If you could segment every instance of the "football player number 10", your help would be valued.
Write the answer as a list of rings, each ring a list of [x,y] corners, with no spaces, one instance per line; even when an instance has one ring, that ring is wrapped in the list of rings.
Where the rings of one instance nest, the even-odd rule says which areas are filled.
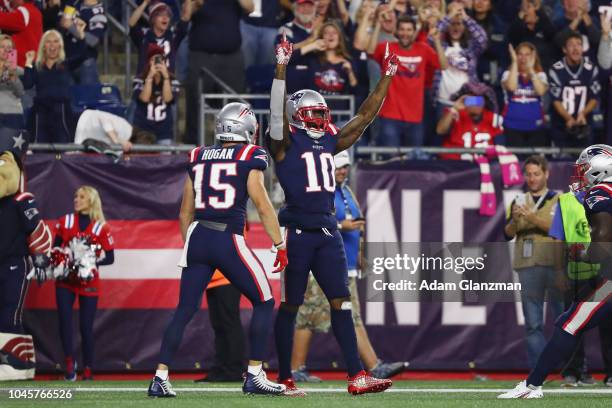
[[[334,192],[336,187],[334,172],[335,169],[333,156],[329,153],[323,153],[319,156],[323,185],[324,189],[329,192]],[[321,186],[319,183],[319,177],[317,173],[316,162],[313,152],[306,152],[301,155],[306,164],[308,185],[306,187],[306,192],[321,192]]]

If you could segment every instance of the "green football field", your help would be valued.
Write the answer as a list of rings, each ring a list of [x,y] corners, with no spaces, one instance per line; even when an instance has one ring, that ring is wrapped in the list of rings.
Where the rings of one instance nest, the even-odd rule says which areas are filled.
[[[307,407],[325,408],[346,407],[377,407],[381,408],[394,407],[410,408],[427,407],[552,407],[556,408],[567,407],[612,407],[612,389],[601,386],[568,390],[560,388],[558,382],[548,383],[545,387],[545,398],[540,400],[496,400],[497,394],[514,386],[513,382],[491,381],[482,382],[468,381],[399,381],[385,393],[351,397],[346,391],[346,383],[339,381],[327,381],[321,384],[310,384],[305,387],[309,395],[304,398],[246,396],[242,394],[238,383],[200,385],[190,381],[174,381],[173,385],[178,395],[172,399],[153,399],[146,396],[147,381],[96,381],[91,383],[43,382],[25,382],[0,383],[0,407],[56,407],[60,406],[89,407],[206,407],[221,408],[226,407],[265,408],[288,407],[292,408]],[[9,398],[8,389],[21,389],[28,388],[49,389],[70,388],[73,392],[72,400],[55,400],[29,399],[17,400]]]

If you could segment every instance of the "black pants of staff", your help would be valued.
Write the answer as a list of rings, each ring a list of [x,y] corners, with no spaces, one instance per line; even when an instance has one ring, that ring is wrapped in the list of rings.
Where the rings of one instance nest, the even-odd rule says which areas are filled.
[[[240,381],[245,368],[244,364],[245,346],[244,333],[240,318],[240,293],[233,285],[225,285],[206,290],[210,319],[215,335],[215,351],[214,364],[207,377],[208,381]]]

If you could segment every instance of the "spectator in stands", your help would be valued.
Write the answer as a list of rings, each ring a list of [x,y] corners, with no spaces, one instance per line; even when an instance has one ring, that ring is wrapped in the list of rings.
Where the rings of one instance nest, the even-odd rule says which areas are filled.
[[[0,34],[0,127],[19,129],[24,128],[23,108],[21,102],[21,98],[24,92],[23,84],[19,78],[19,71],[23,69],[17,67],[16,50],[14,49],[13,42],[10,36],[4,34]]]
[[[242,50],[245,62],[245,68],[256,65],[274,64],[274,58],[275,40],[281,25],[280,15],[282,10],[280,0],[264,0],[255,4],[255,10],[247,16],[243,16],[240,25],[242,40]]]
[[[399,57],[400,63],[397,74],[393,79],[379,115],[379,134],[378,145],[385,146],[408,146],[421,147],[424,143],[424,134],[423,113],[427,73],[447,69],[448,65],[437,27],[433,27],[429,33],[436,48],[435,52],[427,43],[415,41],[417,34],[417,27],[416,22],[412,17],[403,16],[398,19],[396,33],[398,42],[389,44],[379,44],[372,57],[381,67],[387,51],[394,53]],[[416,158],[426,158],[418,150]],[[410,98],[410,103],[406,103],[406,98]]]
[[[601,40],[599,44],[597,58],[599,66],[604,70],[612,69],[612,42],[611,23],[612,15],[604,14],[602,13],[600,16],[601,30]]]
[[[499,73],[503,67],[507,66],[507,41],[506,36],[507,30],[507,26],[495,11],[492,0],[474,0],[472,11],[472,15],[475,21],[485,30],[488,40],[487,47],[479,59],[477,70],[480,81],[488,84],[495,87],[499,80]]]
[[[547,184],[549,176],[548,162],[543,156],[533,155],[525,160],[523,170],[528,191],[524,194],[519,194],[512,202],[508,209],[504,233],[507,240],[516,239],[514,246],[514,258],[513,269],[517,271],[521,287],[521,299],[525,323],[528,363],[530,368],[534,367],[546,342],[544,334],[544,307],[546,299],[553,313],[552,318],[553,322],[563,310],[563,296],[558,287],[554,267],[553,240],[548,235],[559,196],[553,191],[548,190]]]
[[[176,54],[181,42],[186,37],[193,10],[193,1],[184,1],[182,11],[180,20],[173,24],[171,8],[165,3],[161,1],[144,0],[134,11],[128,21],[130,37],[138,49],[138,59],[137,72],[142,72],[147,62],[147,54],[149,45],[156,44],[164,49],[164,57],[170,72],[175,73]],[[139,22],[148,6],[149,22],[148,26],[139,25]]]
[[[509,50],[512,62],[508,70],[503,73],[501,81],[505,96],[504,125],[507,146],[525,147],[530,146],[549,146],[550,140],[543,128],[544,118],[542,103],[542,98],[548,90],[548,84],[547,77],[542,68],[535,46],[528,42],[519,44],[515,51],[513,46],[509,44]]]
[[[453,96],[455,100],[454,105],[447,109],[439,121],[436,130],[439,135],[447,135],[444,140],[442,146],[450,148],[469,148],[486,147],[499,143],[494,140],[503,133],[502,118],[496,113],[495,102],[495,92],[484,84],[476,83],[470,83],[463,86],[459,92]],[[440,159],[454,159],[473,160],[473,153],[460,154],[441,154]]]
[[[26,57],[26,53],[31,50],[36,50],[39,46],[39,42],[42,36],[42,16],[39,10],[31,0],[9,0],[4,2],[9,6],[4,11],[0,11],[0,32],[11,35],[17,52],[17,64],[21,67],[25,67]]]
[[[549,69],[556,58],[557,49],[554,45],[555,30],[551,21],[541,6],[541,0],[522,0],[521,7],[517,18],[511,24],[508,30],[508,41],[516,48],[520,43],[527,42],[534,44],[540,57],[542,65],[545,70]]]
[[[174,116],[171,107],[178,92],[178,81],[174,80],[173,74],[169,72],[164,56],[165,52],[163,48],[150,43],[147,56],[148,62],[143,70],[134,80],[133,99],[137,102],[134,121],[134,125],[155,135],[158,144],[170,145],[174,140]]]
[[[245,73],[244,60],[241,49],[240,19],[243,13],[251,13],[254,9],[253,0],[236,0],[232,1],[222,0],[197,0],[196,5],[197,10],[192,17],[192,22],[189,34],[189,67],[186,85],[187,106],[185,142],[195,144],[198,140],[198,130],[200,99],[198,81],[202,67],[206,67],[236,92],[243,92],[245,88]],[[203,85],[202,92],[207,93],[221,90],[215,82],[207,76],[202,76]]]
[[[556,34],[555,40],[559,49],[563,48],[567,36],[572,32],[577,32],[581,34],[583,38],[583,51],[593,60],[595,59],[600,36],[600,32],[593,22],[588,10],[589,5],[587,0],[562,0],[561,3],[565,14],[554,22]]]
[[[65,54],[63,40],[61,34],[55,30],[45,32],[40,42],[38,53],[31,51],[26,52],[26,66],[23,80],[26,90],[36,86],[36,96],[34,100],[32,120],[29,124],[34,140],[39,143],[72,143],[73,117],[70,101],[71,99],[70,88],[73,84],[73,78],[65,59]],[[34,61],[36,55],[36,64],[32,65]]]
[[[74,303],[77,297],[79,301],[79,312],[80,328],[83,359],[83,380],[93,380],[94,346],[94,322],[100,290],[98,267],[104,265],[110,265],[114,263],[114,246],[109,227],[105,220],[100,196],[97,190],[89,186],[81,186],[74,194],[74,212],[65,215],[59,219],[56,228],[56,236],[54,246],[63,248],[71,252],[76,265],[81,264],[76,273],[66,270],[64,276],[56,280],[56,301],[58,313],[61,342],[65,357],[65,380],[70,381],[75,381],[77,376],[77,363],[74,355],[72,318]],[[90,241],[95,240],[101,247],[101,251],[95,251],[90,249],[75,251],[75,243],[83,240]],[[93,265],[89,264],[93,257]],[[80,246],[88,245],[83,242]]]
[[[129,152],[134,144],[151,144],[155,143],[155,135],[131,125],[128,121],[121,117],[107,112],[87,109],[80,116],[77,124],[74,143],[79,144],[90,144],[94,141],[99,143],[94,143],[92,147],[95,149],[100,149],[99,153],[104,153],[104,150],[111,147],[104,145],[117,144],[121,145],[124,152]]]
[[[42,14],[43,32],[52,29],[58,29],[58,15],[63,11],[64,5],[67,2],[64,0],[47,0],[42,3]]]
[[[361,318],[359,295],[357,287],[357,282],[361,272],[363,243],[362,239],[365,222],[361,210],[353,192],[348,185],[347,178],[349,173],[350,161],[349,153],[345,151],[334,156],[336,185],[335,196],[336,217],[338,224],[338,229],[342,234],[348,269],[350,297],[352,304],[351,310],[356,334],[358,351],[365,369],[369,371],[377,378],[389,378],[403,371],[405,367],[404,362],[385,363],[380,360],[373,348]],[[314,332],[328,333],[330,326],[330,312],[329,303],[313,276],[310,274],[303,304],[300,306],[295,325],[295,337],[291,361],[292,375],[296,382],[321,382],[320,378],[310,375],[306,368],[306,362],[311,340]]]
[[[310,73],[312,82],[308,88],[313,89],[324,95],[346,95],[351,94],[353,89],[357,86],[357,78],[354,72],[350,53],[349,55],[341,29],[336,23],[331,21],[323,24],[319,31],[318,39],[325,41],[325,50],[316,52],[318,57],[315,63],[310,66]],[[346,104],[342,104],[330,103],[329,105],[332,110],[339,107],[344,108]]]
[[[319,31],[323,24],[330,21],[334,21],[344,28],[347,35],[351,37],[354,31],[352,22],[350,18],[346,4],[343,0],[318,0],[314,25],[314,30]]]
[[[463,85],[469,82],[478,82],[477,73],[478,59],[487,46],[486,32],[470,17],[466,14],[463,4],[456,1],[448,5],[448,15],[440,21],[438,28],[442,35],[446,58],[448,62],[448,68],[438,73],[434,87],[437,91],[438,117],[442,114],[444,107],[452,106],[451,96],[457,92]]]
[[[302,56],[317,50],[321,51],[325,48],[323,41],[314,41],[314,38],[310,38],[313,31],[313,26],[316,16],[316,4],[315,0],[296,0],[293,7],[294,19],[280,27],[277,36],[275,40],[275,44],[279,43],[284,35],[288,41],[294,44],[292,57],[290,62],[290,66],[300,65],[304,64],[305,58]],[[304,48],[308,45],[310,47]]]
[[[382,3],[377,7],[374,20],[375,24],[369,38],[367,50],[369,54],[372,54],[378,45],[382,43],[398,41],[396,40],[395,33],[397,26],[397,17],[393,9],[387,3]]]
[[[583,47],[583,35],[572,31],[566,38],[563,48],[564,58],[554,64],[549,71],[549,75],[553,107],[551,116],[553,141],[557,147],[584,147],[592,144],[592,113],[598,105],[601,88],[598,69],[584,54]]]
[[[444,14],[441,13],[439,9],[431,5],[423,4],[418,10],[418,25],[420,29],[417,35],[416,41],[421,41],[426,42],[428,38],[431,28],[436,28],[440,20]]]
[[[62,14],[60,22],[66,50],[66,58],[72,68],[73,75],[76,83],[81,84],[96,84],[100,82],[97,70],[97,58],[98,52],[97,48],[103,38],[106,29],[107,19],[102,3],[98,0],[82,0],[84,1],[68,2]]]

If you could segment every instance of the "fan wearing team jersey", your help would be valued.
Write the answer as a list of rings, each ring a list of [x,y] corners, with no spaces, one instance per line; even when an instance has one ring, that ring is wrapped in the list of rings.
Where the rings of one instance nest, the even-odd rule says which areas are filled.
[[[172,25],[172,13],[171,9],[167,4],[160,0],[155,1],[145,0],[134,10],[128,21],[130,38],[138,49],[138,62],[136,72],[141,72],[148,61],[147,57],[148,49],[150,44],[156,44],[163,48],[165,60],[168,66],[169,72],[175,72],[176,55],[180,44],[187,34],[189,25],[193,10],[193,1],[184,1],[183,4],[180,20]],[[149,16],[149,22],[148,26],[138,24],[147,9]]]
[[[281,276],[282,285],[281,302],[275,324],[275,338],[279,363],[279,381],[287,386],[287,392],[297,396],[306,395],[294,385],[291,374],[291,358],[295,321],[299,307],[303,302],[310,270],[330,303],[332,329],[342,351],[348,372],[348,392],[354,394],[380,392],[390,387],[393,382],[375,378],[364,371],[358,353],[355,330],[352,318],[347,263],[342,239],[334,213],[335,184],[333,155],[349,148],[358,141],[381,107],[399,63],[397,56],[388,52],[382,65],[382,78],[360,107],[356,116],[340,129],[330,123],[330,112],[324,99],[319,93],[308,89],[298,91],[286,98],[285,76],[293,45],[284,39],[277,47],[276,56],[277,61],[275,77],[272,84],[270,105],[271,115],[268,146],[275,163],[276,174],[285,194],[286,204],[279,212],[279,223],[285,227],[289,262],[287,269]]]
[[[564,57],[555,63],[549,71],[550,91],[553,98],[553,109],[551,109],[552,135],[554,144],[559,147],[583,147],[590,144],[593,138],[591,129],[592,123],[592,113],[599,103],[601,87],[598,77],[599,73],[597,65],[584,55],[583,46],[583,38],[580,34],[573,32],[566,37],[563,47]]]
[[[83,380],[93,380],[94,342],[93,325],[100,293],[99,266],[112,264],[114,260],[114,242],[104,216],[101,199],[97,190],[90,186],[82,186],[76,190],[74,197],[74,212],[65,215],[59,219],[56,225],[56,236],[54,246],[63,248],[52,252],[69,252],[77,269],[70,271],[66,268],[56,281],[56,301],[58,312],[60,336],[65,358],[65,380],[74,382],[77,377],[77,362],[74,355],[72,318],[74,303],[77,297],[79,301],[79,314],[83,359]],[[93,255],[95,256],[92,264],[85,261]],[[92,247],[100,247],[95,253]],[[77,254],[83,248],[82,256]],[[85,266],[89,270],[82,270]]]
[[[61,32],[64,38],[67,62],[73,67],[72,73],[76,83],[81,84],[94,84],[99,83],[97,68],[98,47],[106,32],[107,20],[102,2],[98,0],[71,0],[66,2],[66,7],[60,21]],[[66,13],[72,9],[73,13]]]
[[[263,266],[244,238],[247,200],[251,198],[257,210],[265,230],[275,245],[277,256],[273,267],[278,267],[277,272],[283,270],[287,264],[286,248],[275,213],[264,186],[264,172],[268,166],[268,157],[264,149],[251,143],[258,134],[258,125],[255,115],[248,105],[236,102],[226,105],[217,115],[215,137],[219,141],[216,145],[195,148],[189,156],[188,173],[185,181],[179,219],[181,231],[185,244],[179,264],[182,269],[178,306],[164,333],[156,372],[148,390],[149,397],[176,397],[169,380],[169,368],[180,345],[185,328],[200,307],[203,295],[216,269],[223,271],[223,275],[251,302],[253,309],[249,332],[250,352],[248,366],[242,389],[245,394],[279,395],[285,392],[286,387],[268,380],[261,364],[266,352],[274,305],[272,290]]]
[[[155,44],[149,44],[147,56],[147,63],[141,74],[134,79],[134,85],[133,98],[137,103],[134,120],[134,125],[155,135],[158,143],[167,145],[173,143],[174,118],[171,106],[175,101],[179,85],[178,81],[174,80],[174,75],[169,71],[165,60],[163,48]]]
[[[494,139],[503,133],[502,120],[501,116],[495,113],[491,99],[486,97],[484,92],[476,92],[472,91],[457,98],[453,106],[447,109],[437,124],[436,130],[437,134],[446,134],[442,146],[450,148],[471,148],[486,147],[496,144]],[[441,154],[440,159],[454,159],[473,160],[473,153],[460,154]],[[461,89],[469,89],[469,86],[465,86]]]

